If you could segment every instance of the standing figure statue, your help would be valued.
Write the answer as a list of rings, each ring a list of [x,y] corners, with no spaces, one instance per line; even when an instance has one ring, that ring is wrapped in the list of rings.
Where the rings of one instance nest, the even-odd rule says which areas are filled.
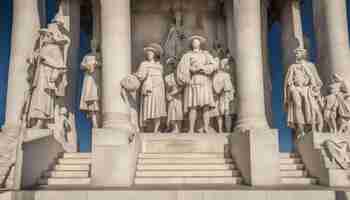
[[[173,23],[172,22],[167,36],[164,45],[164,49],[166,61],[167,64],[173,63],[177,64],[178,60],[180,59],[179,57],[183,51],[184,49],[184,44],[186,40],[186,35],[185,30],[183,24],[183,12],[180,6],[174,6],[171,10]]]
[[[88,118],[90,118],[92,122],[94,128],[100,128],[100,101],[101,95],[100,90],[100,76],[101,60],[100,55],[97,51],[96,45],[93,45],[92,52],[86,55],[81,63],[81,67],[85,72],[81,98],[80,105],[80,110],[81,110],[87,113]]]
[[[197,118],[197,112],[201,111],[203,114],[203,122],[204,126],[203,128],[204,132],[209,133],[209,125],[210,121],[211,109],[215,108],[215,103],[213,93],[212,75],[217,68],[218,63],[214,59],[213,57],[208,51],[202,50],[201,46],[207,41],[204,37],[197,35],[192,36],[188,39],[191,43],[191,50],[184,55],[181,60],[178,66],[177,70],[177,74],[178,82],[184,86],[184,113],[189,113],[189,124],[190,122],[189,132],[192,133],[195,131],[195,126]]]
[[[342,97],[343,96],[341,92],[341,84],[339,83],[331,83],[329,87],[329,92],[330,94],[325,97],[324,116],[325,121],[331,133],[338,133],[338,124],[337,119],[339,107]]]
[[[171,73],[165,77],[165,80],[167,88],[168,111],[168,116],[167,121],[168,127],[172,128],[172,132],[174,133],[178,133],[181,131],[181,127],[183,118],[183,106],[182,102],[183,96],[183,88],[178,85],[176,81],[175,73]]]
[[[296,63],[291,65],[288,69],[285,79],[284,84],[284,108],[287,113],[287,119],[288,127],[295,129],[298,137],[304,135],[305,131],[308,126],[311,126],[314,132],[317,127],[318,131],[322,131],[323,125],[323,121],[321,109],[319,105],[319,100],[320,90],[323,84],[313,63],[307,61],[307,50],[300,48],[295,50],[296,56]]]
[[[64,20],[62,15],[56,15],[51,24],[49,24],[47,29],[40,29],[39,45],[38,49],[37,49],[29,60],[31,67],[30,71],[33,73],[29,76],[30,84],[30,100],[26,103],[29,105],[28,122],[29,125],[33,125],[37,128],[45,128],[49,122],[52,124],[55,116],[55,99],[65,96],[65,89],[68,83],[66,74],[67,70],[67,54],[70,44],[70,40],[66,33],[67,31],[64,27]]]
[[[148,122],[151,121],[154,123],[154,132],[159,132],[160,124],[162,118],[167,116],[166,109],[165,90],[165,86],[163,76],[163,66],[159,60],[163,52],[163,51],[160,45],[153,43],[145,47],[144,50],[146,56],[146,60],[141,63],[138,70],[135,74],[142,83],[141,89],[140,112],[140,123],[141,127],[146,127]]]
[[[217,119],[218,126],[219,130],[218,129],[219,133],[224,132],[223,128],[225,123],[226,131],[230,131],[232,127],[232,123],[229,123],[232,121],[231,116],[233,112],[233,103],[235,94],[235,90],[232,83],[231,76],[228,72],[230,67],[229,62],[229,58],[225,58],[220,61],[220,65],[219,69],[215,74],[213,78],[214,98],[216,104],[216,108],[214,111],[214,115]]]

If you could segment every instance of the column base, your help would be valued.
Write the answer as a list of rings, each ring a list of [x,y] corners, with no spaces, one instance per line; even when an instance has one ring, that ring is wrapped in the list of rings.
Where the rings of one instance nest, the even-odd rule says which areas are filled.
[[[231,151],[232,155],[235,160],[238,167],[242,174],[245,183],[249,185],[256,186],[272,186],[280,184],[280,176],[279,155],[278,134],[278,130],[272,129],[256,129],[245,132],[236,131],[232,134],[230,139],[231,147]]]
[[[140,147],[139,135],[135,135],[131,132],[124,132],[119,129],[109,128],[104,128],[102,129],[94,129],[92,135],[92,172],[91,183],[93,186],[114,187],[130,187],[133,183],[136,169],[136,165],[137,157]]]

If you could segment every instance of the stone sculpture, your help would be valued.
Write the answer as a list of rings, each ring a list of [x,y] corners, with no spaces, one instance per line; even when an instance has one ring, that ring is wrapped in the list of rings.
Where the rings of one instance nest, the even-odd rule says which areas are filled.
[[[174,6],[171,10],[173,23],[172,21],[169,31],[164,44],[164,51],[167,65],[172,63],[177,64],[184,49],[184,48],[186,41],[187,33],[186,35],[185,29],[183,25],[183,12],[181,7],[179,6]]]
[[[55,120],[55,124],[49,128],[52,130],[52,131],[56,140],[60,142],[65,150],[69,152],[74,152],[76,151],[75,147],[77,142],[76,137],[76,136],[72,130],[73,129],[73,125],[72,125],[70,120],[69,119],[69,114],[66,107],[61,107],[59,111],[58,115]]]
[[[181,129],[181,126],[183,118],[183,105],[182,101],[183,97],[183,88],[178,85],[176,81],[176,77],[174,73],[171,73],[165,77],[165,80],[167,88],[168,111],[167,123],[169,128],[171,129],[172,127],[172,132],[175,133],[179,133]]]
[[[232,114],[233,110],[233,104],[235,92],[235,90],[232,83],[230,74],[228,72],[230,67],[229,64],[229,58],[225,58],[221,60],[219,69],[215,74],[213,78],[214,98],[214,99],[216,103],[216,107],[214,111],[214,115],[217,119],[218,124],[219,132],[224,132],[223,127],[225,121],[231,121],[231,119],[230,115]],[[231,130],[231,123],[225,123],[225,127],[227,131]]]
[[[347,81],[343,79],[339,74],[333,74],[331,79],[331,83],[329,86],[329,94],[326,98],[326,105],[324,109],[324,116],[329,128],[332,133],[350,133],[350,100],[349,85]]]
[[[298,135],[304,135],[305,131],[310,127],[314,132],[317,128],[318,131],[322,131],[323,127],[323,120],[321,112],[320,101],[320,90],[323,84],[313,63],[307,61],[307,51],[301,48],[295,49],[296,57],[296,63],[291,65],[288,69],[287,73],[285,77],[284,86],[284,108],[287,113],[287,119],[288,127],[296,129]]]
[[[128,106],[130,114],[130,122],[133,128],[134,133],[135,132],[139,132],[140,130],[139,117],[139,93],[138,91],[141,85],[141,83],[135,75],[130,74],[121,81],[121,89],[122,87],[121,94],[122,98],[126,105]]]
[[[141,127],[145,127],[149,121],[153,121],[154,125],[153,132],[158,132],[160,127],[161,118],[166,117],[167,114],[166,111],[165,88],[163,76],[163,66],[160,62],[160,57],[163,53],[163,49],[160,45],[153,43],[145,47],[144,49],[146,60],[141,63],[138,70],[135,74],[142,83],[141,89],[140,106],[140,121]]]
[[[184,113],[189,113],[189,121],[190,125],[189,132],[192,133],[195,131],[195,127],[197,116],[198,111],[202,111],[203,114],[204,132],[209,132],[210,112],[211,109],[215,108],[215,103],[213,93],[211,76],[216,69],[218,65],[212,56],[208,51],[202,50],[201,46],[207,41],[204,37],[198,35],[194,35],[189,38],[189,40],[191,43],[191,50],[184,54],[178,66],[177,71],[177,80],[180,84],[184,86]]]
[[[55,101],[57,98],[65,96],[65,89],[68,83],[67,80],[66,73],[68,69],[67,65],[67,52],[70,45],[70,40],[66,33],[63,16],[57,14],[51,24],[49,24],[47,29],[44,28],[39,30],[40,35],[38,40],[39,46],[32,56],[29,60],[31,66],[30,71],[31,73],[29,78],[30,82],[30,92],[29,99],[26,104],[29,104],[28,122],[29,126],[33,125],[37,128],[46,128],[49,122],[53,124],[55,112]]]
[[[334,168],[341,169],[349,169],[349,165],[350,159],[349,155],[350,149],[350,145],[348,140],[338,137],[340,138],[326,140],[323,144],[323,147],[325,151],[326,156],[331,162]]]
[[[84,79],[81,98],[80,105],[80,110],[81,110],[87,113],[88,118],[90,118],[92,122],[94,128],[100,127],[100,99],[101,95],[100,90],[100,74],[101,60],[100,55],[97,50],[94,46],[92,52],[86,55],[81,63],[81,67],[84,72]]]

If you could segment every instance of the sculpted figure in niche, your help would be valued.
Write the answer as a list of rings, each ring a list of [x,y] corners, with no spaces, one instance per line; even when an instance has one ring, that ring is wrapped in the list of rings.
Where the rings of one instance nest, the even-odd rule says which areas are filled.
[[[216,103],[216,107],[214,111],[214,115],[217,119],[218,124],[219,132],[224,132],[223,128],[225,123],[225,126],[226,124],[226,130],[230,131],[232,127],[231,128],[231,123],[226,123],[224,122],[227,121],[231,121],[231,117],[230,116],[233,112],[233,104],[235,92],[235,90],[232,83],[231,76],[228,72],[230,70],[229,59],[225,58],[221,60],[219,69],[215,74],[213,78],[214,98],[214,99]]]
[[[307,61],[307,50],[299,48],[295,50],[296,56],[296,63],[291,65],[288,69],[285,79],[284,84],[284,108],[287,113],[287,121],[288,127],[295,129],[299,137],[300,136],[304,135],[307,127],[308,129],[311,125],[312,130],[318,129],[318,131],[322,131],[323,125],[323,119],[322,117],[319,99],[320,94],[320,90],[323,84],[314,65],[311,62]]]
[[[29,78],[30,82],[30,95],[28,119],[30,124],[34,124],[35,128],[45,128],[48,122],[54,121],[55,103],[55,99],[65,96],[65,89],[68,83],[66,75],[67,69],[67,52],[70,45],[70,40],[66,33],[67,31],[64,27],[64,20],[62,15],[56,15],[51,24],[48,25],[48,29],[40,29],[39,33],[40,35],[38,43],[40,45],[29,60],[31,67],[29,71],[32,73]]]
[[[171,73],[165,77],[165,81],[167,86],[167,90],[168,110],[168,116],[167,121],[168,127],[173,130],[172,131],[173,133],[177,133],[181,132],[181,128],[183,117],[183,106],[182,102],[183,96],[183,88],[178,85],[176,81],[175,73]]]
[[[186,41],[186,36],[187,38],[183,24],[183,12],[181,6],[173,6],[171,10],[172,18],[173,22],[172,22],[167,36],[164,44],[164,48],[166,61],[167,64],[173,63],[177,64],[178,60],[180,59],[179,57],[182,53],[184,49],[184,44]]]
[[[178,82],[184,86],[184,113],[189,113],[189,132],[192,133],[195,131],[195,126],[197,118],[197,113],[202,111],[203,125],[204,123],[203,131],[207,133],[209,132],[209,126],[211,111],[215,106],[212,83],[212,76],[214,72],[217,68],[217,64],[212,56],[209,52],[202,49],[201,45],[206,44],[206,40],[203,36],[195,35],[191,37],[190,36],[189,40],[191,44],[191,50],[184,54],[178,66],[177,71],[177,76]]]
[[[138,70],[135,74],[142,83],[141,89],[140,110],[140,121],[141,127],[145,127],[149,122],[153,122],[154,126],[153,132],[159,132],[160,123],[162,118],[167,116],[166,109],[165,90],[165,86],[163,78],[163,66],[159,61],[161,54],[162,56],[163,51],[160,45],[153,43],[145,47],[144,49],[146,60],[141,63]]]
[[[90,118],[92,122],[94,128],[100,127],[100,99],[101,95],[100,90],[100,74],[101,62],[100,55],[97,51],[96,45],[92,44],[92,52],[86,55],[83,60],[81,64],[81,69],[84,70],[84,79],[81,98],[80,105],[81,110],[87,113],[88,118]]]

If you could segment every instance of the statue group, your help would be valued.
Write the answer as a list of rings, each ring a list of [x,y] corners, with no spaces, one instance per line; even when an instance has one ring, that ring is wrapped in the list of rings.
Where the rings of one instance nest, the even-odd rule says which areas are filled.
[[[337,74],[333,74],[328,88],[325,88],[319,76],[315,65],[307,60],[308,55],[306,50],[302,48],[295,49],[296,58],[296,62],[288,68],[285,79],[284,88],[284,107],[287,114],[287,121],[288,127],[294,129],[298,137],[305,135],[305,133],[312,131],[317,132],[323,132],[327,131],[339,134],[346,134],[350,133],[350,98],[349,83]],[[326,92],[323,94],[324,89]]]
[[[230,67],[228,58],[219,59],[201,47],[208,41],[203,37],[199,35],[193,35],[187,39],[190,44],[190,49],[184,53],[178,63],[171,69],[169,74],[164,75],[164,67],[160,62],[163,51],[162,47],[158,44],[153,43],[148,45],[144,48],[145,60],[140,65],[136,73],[130,75],[123,80],[121,84],[127,93],[136,92],[139,99],[139,108],[134,108],[139,111],[138,123],[140,128],[146,130],[148,126],[153,126],[153,132],[159,132],[162,119],[167,117],[167,130],[174,132],[182,132],[184,129],[184,120],[188,118],[188,132],[193,133],[198,131],[208,133],[214,131],[210,124],[210,118],[217,118],[218,132],[224,132],[223,117],[231,115],[232,105],[234,99],[235,91],[231,80],[231,76],[228,72]],[[225,129],[229,132],[232,127],[227,125]]]

